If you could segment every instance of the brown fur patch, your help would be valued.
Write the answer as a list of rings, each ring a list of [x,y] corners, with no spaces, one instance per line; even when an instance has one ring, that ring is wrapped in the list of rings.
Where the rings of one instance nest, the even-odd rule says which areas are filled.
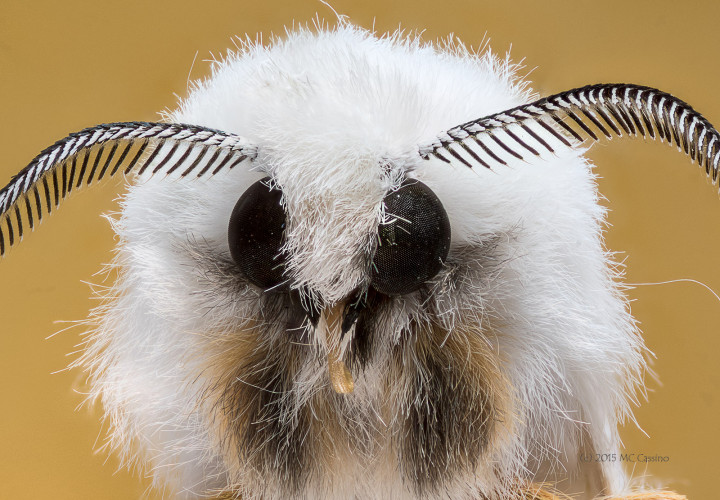
[[[310,350],[308,346],[289,338],[284,330],[273,337],[263,323],[250,321],[246,327],[236,332],[219,334],[208,345],[209,353],[206,374],[211,381],[201,398],[217,447],[222,450],[223,460],[231,473],[231,481],[239,483],[254,482],[261,486],[265,477],[273,476],[280,479],[289,491],[299,491],[308,479],[308,470],[303,467],[317,440],[307,434],[312,416],[309,410],[294,413],[288,410],[295,403],[288,397],[297,372],[304,364]]]
[[[398,346],[397,361],[401,367],[402,378],[408,386],[401,404],[405,418],[401,441],[397,443],[401,473],[420,495],[437,490],[447,482],[474,472],[479,461],[489,456],[490,448],[499,444],[498,437],[508,431],[510,402],[508,395],[508,386],[483,336],[475,329],[447,331],[436,325],[415,325],[410,338]]]
[[[355,395],[336,394],[328,384],[321,384],[299,405],[292,385],[298,380],[298,373],[308,364],[326,365],[327,361],[310,343],[292,337],[284,322],[268,318],[268,322],[250,321],[240,331],[217,333],[206,343],[208,364],[204,377],[211,381],[201,398],[204,412],[226,465],[231,472],[229,490],[241,491],[243,486],[261,490],[266,486],[280,488],[289,496],[299,493],[310,482],[332,481],[333,476],[346,473],[345,466],[355,463],[380,464],[389,470],[399,470],[408,485],[420,495],[440,490],[454,480],[468,479],[483,460],[492,471],[491,454],[512,432],[514,417],[508,382],[501,373],[497,356],[481,330],[475,326],[455,329],[450,334],[437,324],[414,324],[389,357],[381,356],[368,362],[388,363],[379,390],[381,396],[368,411],[359,411],[349,399]],[[353,375],[359,376],[366,366],[360,363],[353,366]]]
[[[234,488],[251,485],[260,489],[269,485],[282,489],[286,496],[297,495],[310,480],[326,480],[336,473],[344,460],[356,460],[358,455],[371,456],[379,440],[379,420],[372,412],[362,413],[349,411],[344,400],[354,395],[337,394],[327,382],[327,360],[310,344],[270,333],[265,323],[249,322],[245,328],[232,334],[219,335],[208,347],[212,353],[206,375],[213,380],[202,397],[209,409],[210,424],[226,465],[233,475]],[[325,378],[304,403],[297,403],[294,385],[302,368],[316,363],[321,367]]]

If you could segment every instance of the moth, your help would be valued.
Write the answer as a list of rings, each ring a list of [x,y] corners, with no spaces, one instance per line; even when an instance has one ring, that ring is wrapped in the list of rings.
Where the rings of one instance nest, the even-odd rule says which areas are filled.
[[[117,282],[91,316],[96,322],[75,365],[88,373],[89,397],[104,408],[110,447],[125,463],[137,465],[176,498],[485,498],[600,498],[682,498],[671,492],[636,492],[619,462],[583,462],[582,456],[619,451],[618,421],[630,414],[630,401],[642,382],[644,347],[601,233],[604,215],[586,151],[594,142],[620,137],[644,137],[675,145],[717,182],[720,144],[717,130],[688,104],[660,90],[632,84],[593,84],[537,99],[507,61],[454,46],[442,48],[400,35],[377,36],[343,21],[335,28],[297,29],[267,46],[249,45],[216,66],[210,79],[199,83],[165,122],[108,123],[73,133],[41,152],[0,191],[0,254],[4,254],[76,191],[114,176],[127,175],[130,184],[113,227],[117,234]]]

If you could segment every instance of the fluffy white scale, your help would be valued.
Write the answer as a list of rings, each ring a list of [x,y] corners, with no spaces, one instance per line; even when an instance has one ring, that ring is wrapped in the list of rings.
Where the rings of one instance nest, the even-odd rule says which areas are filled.
[[[358,259],[376,235],[382,197],[406,175],[424,181],[442,201],[452,225],[451,255],[469,276],[456,288],[437,287],[434,299],[444,312],[443,321],[450,335],[489,319],[499,327],[483,333],[496,370],[505,378],[511,406],[506,424],[470,473],[457,474],[428,497],[459,498],[505,498],[517,479],[556,482],[559,489],[592,497],[603,483],[613,493],[626,487],[621,468],[610,463],[602,469],[585,468],[577,462],[580,452],[612,452],[618,449],[617,422],[629,414],[628,404],[644,370],[643,347],[617,282],[616,268],[602,245],[603,214],[589,163],[576,151],[559,151],[532,162],[509,162],[507,167],[473,170],[419,157],[417,148],[455,125],[528,102],[531,96],[509,62],[487,53],[476,54],[452,44],[440,48],[397,34],[380,38],[345,23],[334,30],[297,30],[267,47],[249,45],[216,65],[211,78],[197,85],[169,120],[200,125],[238,134],[259,147],[257,159],[200,181],[138,179],[124,199],[121,218],[113,225],[120,237],[117,260],[122,272],[108,304],[94,313],[99,327],[91,334],[81,364],[89,370],[93,397],[101,400],[109,423],[109,447],[129,462],[149,469],[157,484],[179,498],[193,498],[224,491],[240,492],[244,498],[284,498],[284,484],[242,463],[226,459],[217,437],[218,420],[203,398],[213,381],[208,366],[223,358],[217,342],[243,328],[254,313],[256,290],[244,289],[246,300],[235,300],[238,292],[207,276],[206,255],[228,255],[227,226],[233,206],[248,186],[269,173],[282,189],[288,217],[287,242],[293,278],[330,303],[348,296],[366,273]],[[298,496],[309,498],[414,498],[414,492],[399,474],[391,421],[367,453],[354,455],[337,445],[338,460],[312,477]],[[388,358],[379,355],[355,382],[355,393],[345,396],[346,410],[369,418],[377,414]],[[400,299],[392,324],[386,324],[376,337],[388,353],[412,319],[425,317],[419,298]],[[329,383],[325,366],[310,363],[301,370],[289,396],[300,405]],[[490,242],[501,263],[489,273],[471,250]],[[314,348],[322,353],[326,339],[317,336]]]

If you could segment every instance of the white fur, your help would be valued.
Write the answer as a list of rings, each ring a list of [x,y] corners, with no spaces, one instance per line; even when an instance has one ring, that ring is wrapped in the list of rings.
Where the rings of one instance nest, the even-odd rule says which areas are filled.
[[[458,325],[489,320],[501,327],[484,338],[513,401],[507,435],[498,439],[468,477],[455,477],[438,496],[469,499],[483,493],[502,499],[514,479],[557,480],[561,489],[593,495],[598,490],[575,478],[580,452],[606,453],[618,450],[617,422],[630,414],[628,403],[643,372],[642,344],[617,283],[617,270],[602,245],[604,209],[600,206],[590,165],[577,151],[565,151],[532,163],[512,162],[506,167],[470,169],[418,157],[418,148],[452,126],[530,101],[531,96],[510,63],[489,53],[475,54],[458,45],[434,46],[398,34],[379,37],[344,23],[336,29],[297,30],[267,47],[250,45],[215,65],[211,79],[201,83],[169,118],[173,121],[202,125],[241,135],[258,146],[258,158],[204,180],[140,179],[130,189],[115,227],[120,237],[117,261],[122,271],[111,301],[96,313],[99,326],[91,335],[81,364],[89,370],[93,395],[102,401],[110,428],[108,445],[130,463],[140,464],[178,498],[196,498],[234,486],[246,498],[282,498],[282,487],[223,461],[210,410],[201,404],[203,393],[212,382],[204,356],[222,339],[245,326],[260,292],[250,287],[241,292],[222,289],[197,262],[206,255],[228,255],[227,226],[234,203],[249,185],[269,173],[282,189],[289,222],[287,247],[292,253],[290,268],[297,286],[307,285],[328,304],[344,298],[366,278],[358,256],[372,247],[384,194],[399,183],[404,173],[425,182],[442,200],[452,222],[451,256],[468,276],[459,288],[442,288],[442,271],[434,299],[446,313],[443,320],[450,332]],[[376,443],[365,455],[349,455],[340,448],[337,467],[307,485],[307,498],[414,498],[400,477],[391,445],[393,423],[386,422]],[[371,415],[386,395],[379,394],[386,361],[382,356],[357,381],[343,411]],[[381,342],[389,350],[412,318],[424,318],[423,303],[409,295],[394,310],[395,325],[387,325]],[[294,389],[298,402],[329,384],[324,366],[307,365]],[[462,260],[461,251],[493,241],[501,263],[488,272],[477,259]],[[624,472],[610,464],[601,472],[612,493],[625,487]]]

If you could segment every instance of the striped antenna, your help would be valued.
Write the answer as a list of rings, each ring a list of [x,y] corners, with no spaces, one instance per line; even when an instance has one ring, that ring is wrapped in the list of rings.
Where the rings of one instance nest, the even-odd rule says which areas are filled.
[[[720,158],[720,137],[717,130],[701,115],[685,102],[657,89],[630,84],[597,84],[562,92],[515,108],[457,126],[440,135],[433,143],[419,148],[420,157],[427,159],[434,157],[448,163],[459,163],[471,168],[478,166],[489,168],[499,163],[505,165],[509,161],[556,152],[556,148],[581,146],[585,141],[598,141],[603,137],[611,140],[615,136],[643,136],[673,144],[704,168],[713,183],[717,183]]]
[[[179,177],[198,177],[215,174],[224,169],[230,169],[243,161],[255,159],[257,149],[238,136],[209,128],[190,125],[166,123],[129,122],[97,125],[69,135],[41,152],[0,191],[0,257],[23,236],[25,222],[31,229],[75,190],[119,173],[143,175],[173,175]]]

